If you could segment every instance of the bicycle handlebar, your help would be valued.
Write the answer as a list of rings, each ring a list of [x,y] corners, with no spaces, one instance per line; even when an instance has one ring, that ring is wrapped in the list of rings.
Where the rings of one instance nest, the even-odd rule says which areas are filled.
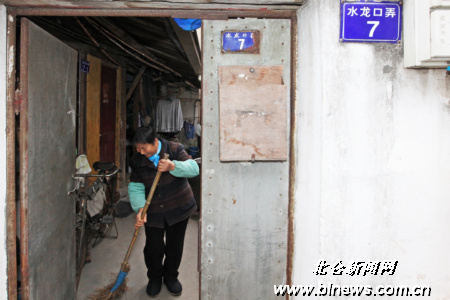
[[[120,169],[116,169],[114,172],[106,174],[72,174],[72,178],[79,178],[96,177],[110,177],[121,171]]]

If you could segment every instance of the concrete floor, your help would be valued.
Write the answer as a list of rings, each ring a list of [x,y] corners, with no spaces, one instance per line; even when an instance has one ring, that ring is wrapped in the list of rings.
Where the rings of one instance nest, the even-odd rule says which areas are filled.
[[[77,300],[83,300],[94,294],[96,289],[104,286],[111,282],[116,280],[115,276],[119,272],[121,264],[124,259],[134,233],[134,229],[135,213],[125,218],[116,218],[119,234],[118,239],[104,239],[96,246],[91,251],[92,261],[84,266],[79,285],[77,295]],[[164,284],[161,292],[157,299],[165,300],[169,299],[199,300],[199,277],[197,261],[198,261],[198,218],[194,216],[188,221],[183,257],[179,272],[180,272],[179,279],[183,286],[183,292],[181,296],[175,297],[169,294]],[[142,299],[151,299],[146,294],[145,289],[148,281],[146,275],[146,269],[143,256],[143,249],[145,241],[145,234],[143,229],[141,229],[129,260],[131,269],[127,276],[127,285],[129,289],[121,298],[137,300]]]

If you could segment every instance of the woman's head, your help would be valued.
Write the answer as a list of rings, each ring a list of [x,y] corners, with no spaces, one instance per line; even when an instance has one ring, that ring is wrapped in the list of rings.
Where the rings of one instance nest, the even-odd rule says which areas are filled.
[[[155,142],[156,134],[152,127],[142,126],[144,127],[139,127],[136,131],[133,139],[133,143],[134,145],[139,144],[154,144]]]
[[[158,151],[159,142],[156,138],[156,134],[154,130],[150,127],[141,127],[137,129],[133,139],[133,143],[136,148],[137,152],[147,157],[153,156]]]

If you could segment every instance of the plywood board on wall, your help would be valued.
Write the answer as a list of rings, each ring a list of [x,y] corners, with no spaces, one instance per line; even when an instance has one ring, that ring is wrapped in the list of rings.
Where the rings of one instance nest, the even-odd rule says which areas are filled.
[[[89,72],[87,75],[86,110],[86,145],[87,143],[86,154],[91,167],[94,162],[100,159],[99,137],[100,135],[100,91],[101,69],[101,59],[100,59],[88,54],[87,59],[90,64]]]
[[[228,66],[219,68],[220,82],[219,86],[220,146],[220,161],[283,161],[287,159],[287,87],[283,85],[282,74],[283,70],[281,66]]]
[[[235,85],[233,84],[258,85],[272,84],[283,85],[282,73],[283,75],[283,66],[277,65],[273,66],[219,66],[219,80],[221,85]]]

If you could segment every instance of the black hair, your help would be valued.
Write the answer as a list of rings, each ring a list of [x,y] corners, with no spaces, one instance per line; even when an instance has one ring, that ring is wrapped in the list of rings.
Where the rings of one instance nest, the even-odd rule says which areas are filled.
[[[152,146],[155,142],[156,134],[152,127],[144,126],[143,127],[139,127],[136,131],[133,139],[133,143],[134,145],[139,144],[152,144]]]

